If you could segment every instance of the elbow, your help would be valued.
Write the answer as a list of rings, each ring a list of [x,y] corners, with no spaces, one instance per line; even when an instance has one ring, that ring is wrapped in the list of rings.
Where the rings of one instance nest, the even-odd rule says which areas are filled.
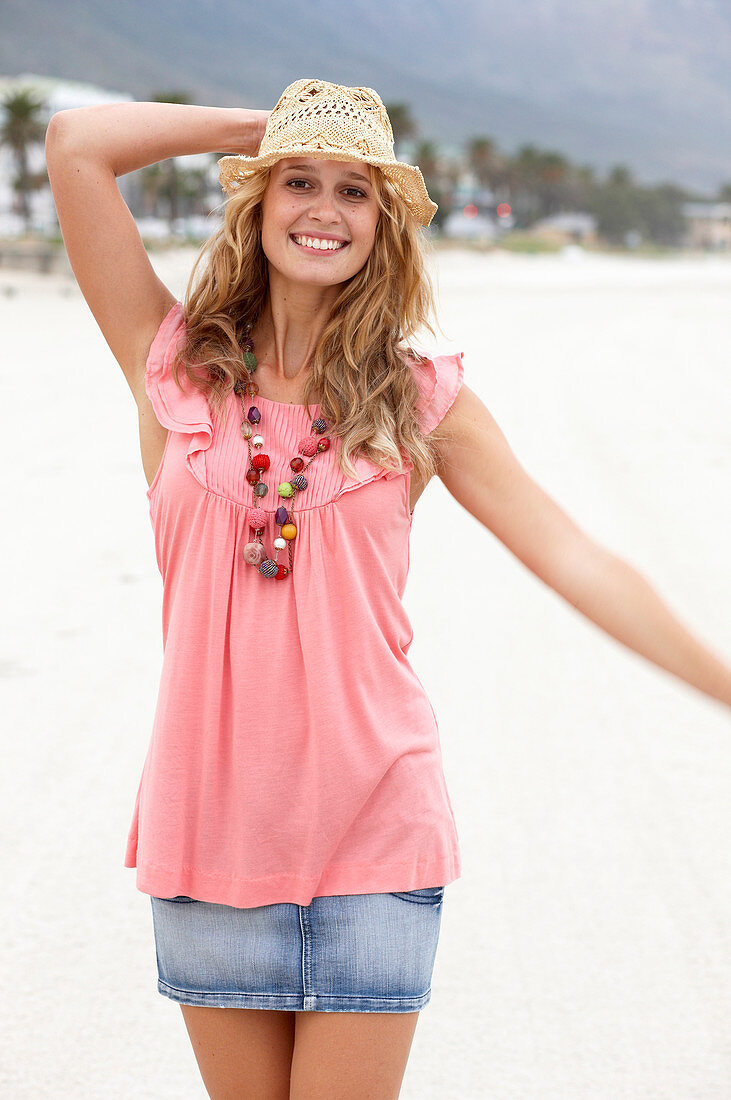
[[[84,108],[74,108],[58,111],[52,115],[46,128],[44,148],[46,167],[50,184],[53,191],[65,174],[65,169],[75,152],[79,147],[79,128],[76,113]]]
[[[68,113],[65,109],[57,112],[52,115],[46,128],[44,149],[46,162],[48,167],[54,155],[59,148],[67,130],[66,121],[60,117]]]
[[[79,113],[87,108],[70,108],[57,111],[51,117],[47,126],[45,136],[45,151],[46,161],[60,150],[67,150],[72,139],[77,130],[77,122]]]

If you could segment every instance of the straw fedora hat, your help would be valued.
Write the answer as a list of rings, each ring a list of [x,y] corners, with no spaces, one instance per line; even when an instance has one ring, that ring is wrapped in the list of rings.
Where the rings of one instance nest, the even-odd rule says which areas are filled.
[[[360,161],[380,168],[405,201],[416,220],[425,227],[429,225],[438,207],[429,197],[421,171],[418,167],[395,160],[393,131],[383,102],[374,90],[366,87],[348,87],[313,78],[296,80],[286,88],[269,116],[257,156],[227,155],[218,160],[219,180],[224,191],[231,196],[243,179],[283,158],[301,155],[317,159]]]

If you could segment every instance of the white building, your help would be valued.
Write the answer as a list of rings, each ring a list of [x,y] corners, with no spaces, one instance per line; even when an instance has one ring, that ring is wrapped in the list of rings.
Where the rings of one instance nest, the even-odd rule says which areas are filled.
[[[32,74],[24,74],[17,76],[0,76],[0,98],[9,92],[25,90],[33,92],[44,105],[39,115],[45,126],[57,111],[96,104],[134,101],[135,97],[127,92],[120,92],[85,83]],[[0,237],[13,237],[25,232],[23,220],[17,211],[17,196],[12,185],[16,170],[15,160],[9,147],[0,144]],[[30,193],[29,198],[33,229],[45,233],[59,231],[50,185]],[[29,171],[34,173],[45,169],[45,154],[43,142],[29,147]],[[130,207],[136,192],[136,172],[118,178],[119,189]],[[206,153],[177,158],[181,168],[210,167],[211,159]],[[145,226],[148,236],[162,236],[167,234],[167,224],[161,219],[145,219],[146,224],[153,221],[160,224]],[[0,104],[0,119],[4,117],[5,111]]]
[[[97,103],[131,101],[134,97],[127,93],[110,91],[89,84],[79,83],[33,74],[23,74],[19,76],[0,76],[0,96],[4,97],[8,92],[29,91],[45,103],[39,115],[46,126],[53,114],[60,110]],[[17,194],[11,185],[17,169],[11,149],[5,145],[0,145],[0,236],[14,236],[24,232],[23,220],[17,212]],[[58,225],[50,188],[46,187],[30,193],[29,198],[33,228],[51,233]],[[45,169],[44,143],[29,146],[28,167],[34,173]],[[0,118],[4,118],[5,112],[0,104]]]
[[[682,211],[686,221],[685,243],[688,247],[719,251],[731,249],[731,203],[695,202],[687,202],[683,204]]]
[[[597,218],[592,214],[582,211],[563,211],[545,217],[537,221],[526,231],[529,235],[539,237],[548,241],[555,241],[559,243],[579,243],[592,242],[596,241],[597,225]]]

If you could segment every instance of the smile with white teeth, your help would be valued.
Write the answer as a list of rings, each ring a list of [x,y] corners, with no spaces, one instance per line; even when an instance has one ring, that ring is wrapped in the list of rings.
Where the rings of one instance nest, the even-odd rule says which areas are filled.
[[[301,236],[292,234],[292,238],[298,245],[319,250],[326,250],[335,251],[340,250],[346,246],[348,242],[330,240]]]

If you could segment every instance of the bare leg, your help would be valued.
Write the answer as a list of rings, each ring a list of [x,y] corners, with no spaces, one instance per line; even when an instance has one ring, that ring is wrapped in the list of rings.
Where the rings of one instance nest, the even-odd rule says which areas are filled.
[[[290,1073],[295,1031],[295,1012],[286,1011],[181,1005],[184,1019],[206,1090],[213,1100],[290,1100]]]
[[[296,1018],[295,1044],[292,1062],[290,1100],[394,1100],[398,1098],[419,1015],[417,1011],[409,1013],[297,1012]]]

